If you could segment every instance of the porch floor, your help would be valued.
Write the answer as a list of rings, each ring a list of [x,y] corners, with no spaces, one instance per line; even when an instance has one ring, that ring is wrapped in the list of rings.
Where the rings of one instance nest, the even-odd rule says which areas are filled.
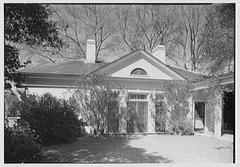
[[[130,136],[119,136],[100,138],[87,137],[78,139],[75,143],[58,146],[44,147],[46,159],[46,162],[59,162],[82,163],[183,163],[187,162],[194,163],[209,163],[213,162],[222,163],[233,163],[233,147],[232,142],[216,139],[218,138],[203,136],[185,136],[163,135],[132,135]]]

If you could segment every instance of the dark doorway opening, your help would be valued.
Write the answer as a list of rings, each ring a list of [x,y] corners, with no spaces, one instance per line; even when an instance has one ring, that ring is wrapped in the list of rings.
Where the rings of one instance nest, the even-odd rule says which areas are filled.
[[[195,106],[194,119],[194,130],[204,130],[205,124],[205,102],[195,102]]]
[[[222,133],[225,134],[234,134],[235,130],[235,100],[234,93],[233,91],[231,92],[224,92],[223,103],[223,116]]]

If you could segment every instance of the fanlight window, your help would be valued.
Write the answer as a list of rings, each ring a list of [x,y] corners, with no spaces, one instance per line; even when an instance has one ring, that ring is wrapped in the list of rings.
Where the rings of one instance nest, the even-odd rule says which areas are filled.
[[[147,75],[147,73],[144,69],[140,68],[138,68],[134,69],[131,73],[131,75]]]

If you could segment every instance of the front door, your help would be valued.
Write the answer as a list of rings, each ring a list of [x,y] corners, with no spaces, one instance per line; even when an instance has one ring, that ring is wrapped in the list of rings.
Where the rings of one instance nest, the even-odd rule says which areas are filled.
[[[128,113],[129,117],[127,123],[127,131],[130,132],[146,132],[147,130],[147,110],[148,112],[147,104],[148,104],[147,102],[131,101],[129,102],[128,103]]]
[[[194,129],[197,130],[202,130],[204,129],[205,121],[205,103],[203,102],[195,102],[195,106],[194,121]]]

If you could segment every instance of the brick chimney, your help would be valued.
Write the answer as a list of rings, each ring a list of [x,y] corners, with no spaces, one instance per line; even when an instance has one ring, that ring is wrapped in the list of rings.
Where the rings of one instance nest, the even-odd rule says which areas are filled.
[[[93,39],[88,39],[87,41],[86,54],[86,58],[85,62],[88,63],[94,63],[96,62],[96,58],[95,53],[96,52],[95,47],[95,40]]]
[[[166,49],[164,45],[158,45],[153,49],[152,54],[152,55],[158,59],[162,62],[166,64]]]

